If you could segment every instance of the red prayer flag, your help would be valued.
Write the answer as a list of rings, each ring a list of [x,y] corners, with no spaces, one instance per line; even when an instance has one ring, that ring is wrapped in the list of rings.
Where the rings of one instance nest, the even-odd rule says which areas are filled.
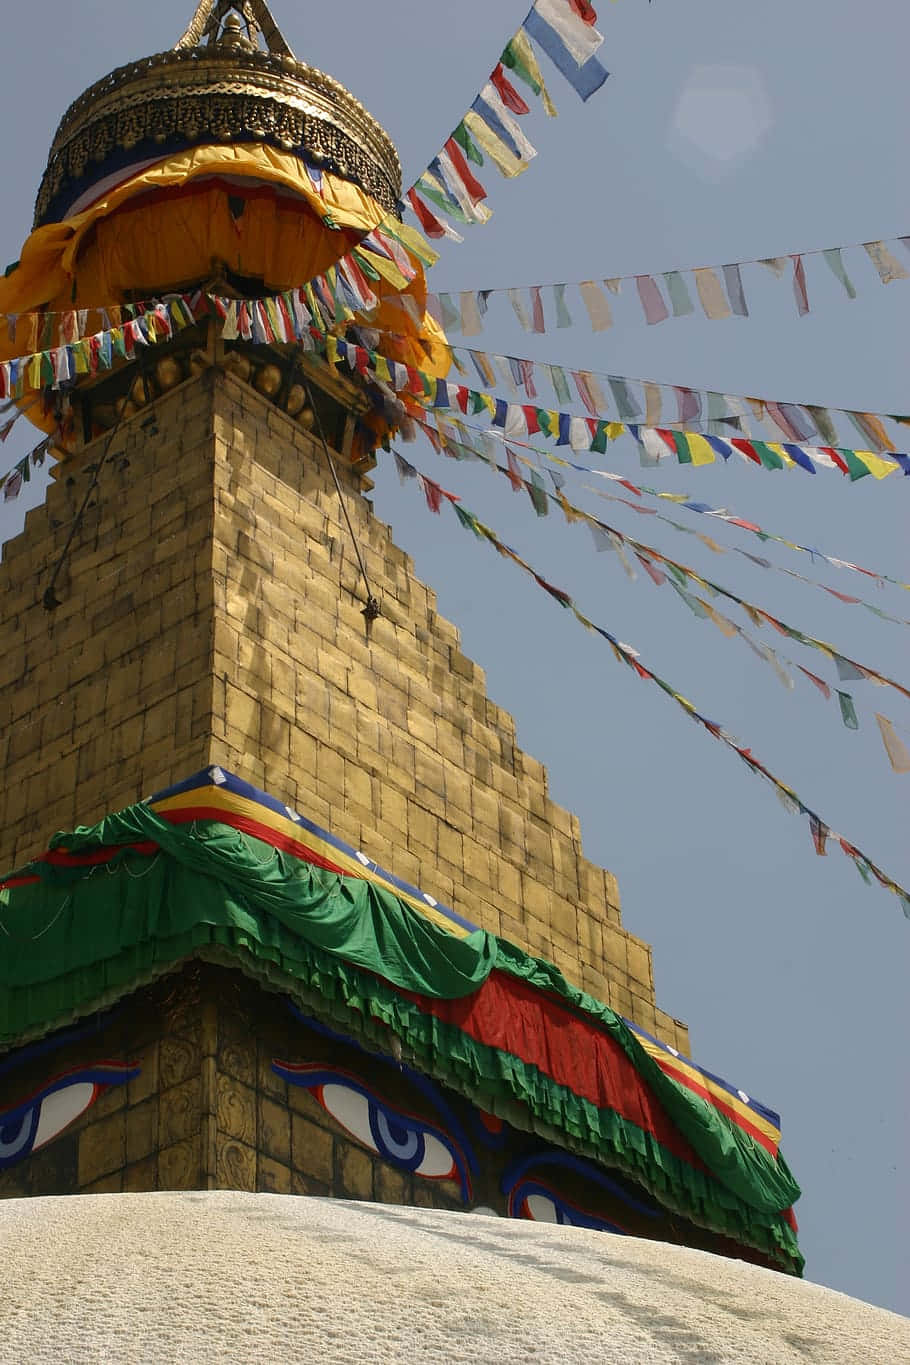
[[[506,107],[514,113],[521,115],[529,114],[529,107],[517,90],[509,81],[505,74],[501,63],[498,63],[491,75],[491,80]]]
[[[518,466],[517,458],[514,453],[510,448],[506,447],[507,467],[507,476],[515,492],[521,491],[524,485],[524,481]]]
[[[800,255],[794,255],[790,257],[793,262],[793,287],[799,313],[801,316],[810,313],[803,260]]]
[[[487,192],[483,186],[474,176],[466,159],[459,145],[453,138],[449,138],[445,144],[445,148],[469,196],[475,204],[481,201],[487,197]]]
[[[408,191],[407,196],[424,232],[431,238],[441,238],[445,236],[445,232],[440,222],[419,197],[413,189]]]
[[[817,856],[826,856],[826,844],[828,836],[830,832],[828,828],[817,816],[810,814],[809,819],[810,829]]]
[[[740,438],[730,438],[730,443],[743,455],[754,463],[761,464],[761,460],[757,453],[749,442]]]
[[[825,446],[820,448],[829,455],[836,465],[845,475],[849,475],[849,468],[837,449]]]
[[[530,290],[532,305],[532,328],[535,333],[545,333],[545,322],[541,295],[539,286],[532,286]]]
[[[588,0],[568,0],[570,7],[583,22],[589,26],[593,26],[597,19],[597,14],[593,7]]]
[[[427,504],[430,511],[436,514],[440,514],[441,502],[443,491],[442,487],[422,474],[418,477],[420,477],[426,499]]]

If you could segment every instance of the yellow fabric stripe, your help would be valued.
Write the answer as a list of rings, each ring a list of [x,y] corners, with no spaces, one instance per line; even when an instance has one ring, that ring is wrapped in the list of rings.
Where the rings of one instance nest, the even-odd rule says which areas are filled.
[[[636,1032],[639,1043],[659,1064],[666,1064],[672,1067],[674,1071],[686,1075],[694,1084],[702,1087],[776,1144],[780,1141],[781,1131],[755,1110],[738,1099],[738,1097],[714,1082],[706,1075],[680,1057],[674,1057],[657,1044]]]
[[[175,795],[154,803],[152,808],[161,813],[201,806],[245,817],[310,848],[316,853],[343,870],[344,874],[367,880],[390,891],[433,923],[457,937],[464,938],[469,936],[470,931],[429,905],[421,898],[412,896],[328,841],[279,813],[219,786],[211,785]]]

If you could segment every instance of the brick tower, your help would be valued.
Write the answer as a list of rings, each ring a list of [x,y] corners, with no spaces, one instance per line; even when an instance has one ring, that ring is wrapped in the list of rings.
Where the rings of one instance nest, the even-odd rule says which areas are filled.
[[[331,365],[312,328],[286,341],[278,331],[224,327],[224,300],[283,296],[323,271],[395,213],[401,178],[389,139],[341,86],[294,60],[266,5],[206,1],[174,51],[117,72],[78,100],[60,124],[35,221],[69,223],[78,247],[56,292],[28,277],[29,251],[0,294],[0,311],[76,314],[86,364],[45,390],[41,416],[58,460],[46,501],[4,548],[2,565],[0,867],[20,870],[0,885],[0,923],[17,935],[0,996],[0,1195],[226,1186],[470,1207],[660,1236],[796,1269],[799,1253],[783,1213],[795,1190],[777,1157],[775,1116],[688,1064],[686,1026],[656,1008],[649,947],[622,928],[616,879],[583,857],[577,820],[549,799],[545,769],[517,746],[514,720],[487,697],[483,677],[367,500],[373,448],[396,423],[391,396]],[[306,879],[307,906],[332,920],[331,942],[287,909]],[[731,1183],[719,1157],[733,1128],[747,1147]],[[192,212],[209,235],[199,254],[181,227]],[[396,290],[386,280],[370,323],[380,329]],[[150,296],[170,323],[150,337]],[[311,323],[319,293],[297,292]],[[422,300],[420,267],[413,259],[412,293]],[[761,1174],[764,1203],[748,1199]]]

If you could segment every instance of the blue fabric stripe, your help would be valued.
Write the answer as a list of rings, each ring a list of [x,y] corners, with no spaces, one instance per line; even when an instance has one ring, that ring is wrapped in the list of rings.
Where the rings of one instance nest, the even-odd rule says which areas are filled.
[[[705,435],[704,439],[708,442],[712,449],[726,461],[730,458],[731,453],[731,449],[729,445],[725,440],[709,435]]]
[[[521,161],[525,159],[519,147],[506,127],[493,109],[479,94],[472,104],[471,108],[506,146],[515,158]]]
[[[557,68],[574,88],[584,102],[603,85],[609,73],[593,55],[582,65],[578,64],[554,29],[532,8],[522,26],[528,34],[533,37]]]
[[[804,452],[800,446],[794,444],[784,443],[782,447],[794,461],[798,465],[814,475],[817,472],[816,467],[809,456]]]

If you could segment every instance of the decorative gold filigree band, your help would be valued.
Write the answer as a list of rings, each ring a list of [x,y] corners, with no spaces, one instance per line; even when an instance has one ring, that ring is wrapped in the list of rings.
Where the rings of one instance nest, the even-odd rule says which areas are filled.
[[[128,151],[149,141],[163,146],[181,139],[190,144],[198,142],[268,141],[288,150],[304,149],[328,169],[364,188],[385,210],[394,211],[398,198],[396,188],[382,170],[341,128],[274,99],[244,95],[183,95],[178,99],[146,100],[102,117],[84,127],[50,159],[36,200],[35,225],[42,223],[49,207],[68,184],[81,181],[93,162],[100,165],[116,151]]]
[[[57,131],[36,204],[36,225],[44,221],[52,204],[67,185],[81,180],[94,162],[100,165],[116,152],[148,142],[158,145],[248,139],[268,141],[287,149],[305,148],[332,170],[360,185],[387,210],[394,209],[401,191],[401,168],[393,141],[352,94],[330,76],[291,58],[206,47],[166,52],[117,69],[84,92],[66,112]]]

